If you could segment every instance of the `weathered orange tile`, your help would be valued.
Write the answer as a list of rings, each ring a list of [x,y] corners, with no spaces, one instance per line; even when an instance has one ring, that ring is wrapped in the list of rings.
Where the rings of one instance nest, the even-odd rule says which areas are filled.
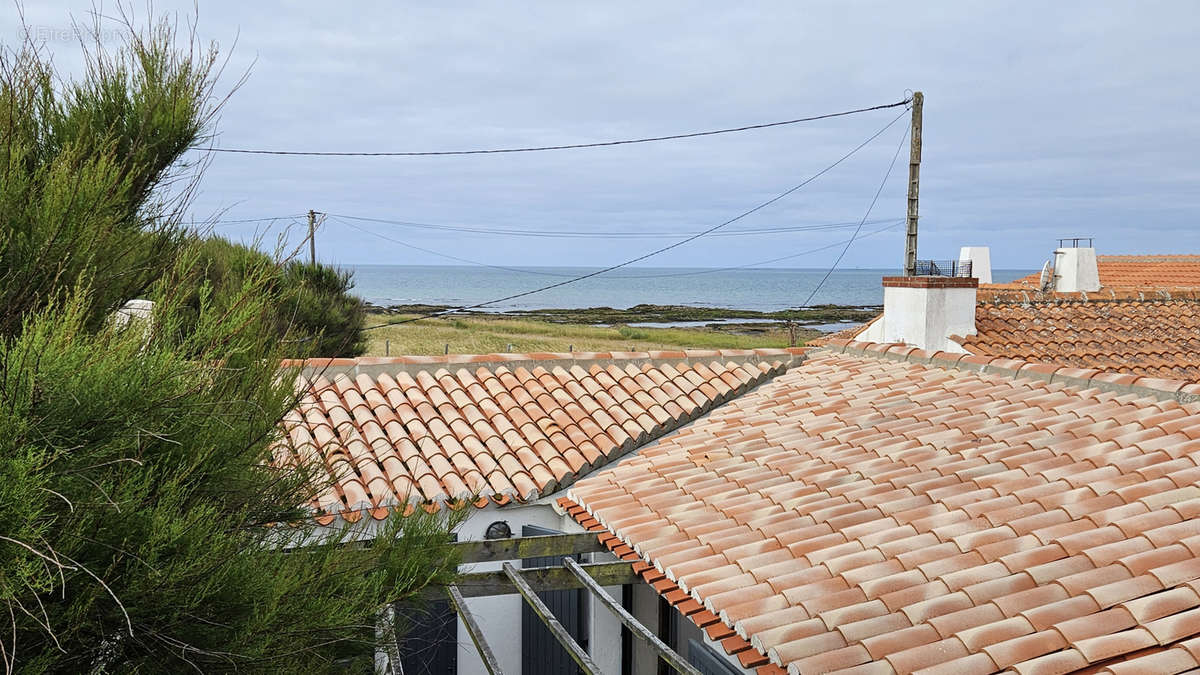
[[[568,493],[591,514],[616,513],[629,503],[642,504],[674,526],[670,531],[648,522],[614,526],[616,534],[654,561],[656,547],[687,558],[671,531],[711,546],[712,556],[733,556],[695,564],[701,580],[694,600],[720,604],[746,640],[770,644],[769,657],[817,672],[833,662],[866,660],[843,667],[879,671],[884,663],[961,674],[1011,668],[1024,673],[1133,652],[1157,631],[1163,640],[1187,640],[1195,629],[1190,612],[1200,612],[1200,597],[1187,584],[1200,580],[1200,529],[1200,495],[1187,491],[1200,476],[1187,454],[1171,457],[1177,439],[1160,440],[1200,424],[1200,409],[1142,392],[1087,390],[1026,378],[890,360],[852,345],[846,354],[812,351],[805,363],[660,441],[653,449],[579,481]],[[1023,363],[1016,366],[1033,375],[1049,375]]]

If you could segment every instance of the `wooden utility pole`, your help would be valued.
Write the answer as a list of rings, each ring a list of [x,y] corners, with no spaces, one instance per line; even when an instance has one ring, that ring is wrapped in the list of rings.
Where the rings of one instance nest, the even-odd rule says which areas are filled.
[[[315,237],[316,223],[316,212],[313,210],[309,210],[307,215],[308,215],[310,258],[311,264],[316,265]]]
[[[905,259],[905,276],[916,276],[917,260],[919,183],[922,141],[923,92],[917,91],[912,95],[911,140],[907,199],[906,234]]]

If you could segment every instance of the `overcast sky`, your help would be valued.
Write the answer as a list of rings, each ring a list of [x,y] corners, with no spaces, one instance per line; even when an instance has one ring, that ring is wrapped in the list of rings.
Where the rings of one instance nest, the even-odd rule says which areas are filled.
[[[363,1],[345,5],[203,0],[199,9],[199,34],[233,53],[224,86],[248,69],[248,79],[222,112],[217,144],[222,147],[334,151],[423,151],[592,142],[762,123],[898,101],[909,88],[925,93],[920,235],[921,258],[955,258],[960,245],[991,245],[995,268],[1038,268],[1061,236],[1094,235],[1099,253],[1200,253],[1200,43],[1195,38],[1200,2],[1076,3],[861,2],[697,3],[437,3],[437,7]],[[713,226],[801,182],[876,133],[901,111],[887,110],[847,118],[707,138],[588,150],[465,157],[330,158],[216,155],[192,210],[197,218],[231,219],[289,216],[311,209],[340,215],[493,228],[587,231],[693,232]],[[607,265],[647,252],[673,239],[553,239],[468,235],[358,221],[360,227],[442,253],[502,265]],[[908,125],[905,117],[856,155],[803,189],[728,229],[770,228],[861,220]],[[848,230],[699,239],[641,264],[665,266],[732,266],[797,253],[845,240]],[[318,256],[330,262],[441,264],[449,261],[366,234],[331,218],[318,234]],[[72,19],[87,21],[90,3],[44,1],[25,3],[25,20],[66,70],[78,64],[78,47],[67,35]],[[902,259],[903,227],[899,226],[853,244],[843,266],[898,267]],[[869,220],[903,219],[907,150],[902,154]],[[837,248],[779,263],[796,267],[825,267]],[[217,231],[233,238],[252,237],[258,224],[225,224]],[[3,14],[7,45],[18,36],[17,11]],[[191,12],[192,3],[156,1],[158,13]]]

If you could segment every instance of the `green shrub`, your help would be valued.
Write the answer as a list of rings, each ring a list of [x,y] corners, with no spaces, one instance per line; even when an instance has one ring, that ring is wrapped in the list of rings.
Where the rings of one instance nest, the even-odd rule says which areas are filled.
[[[196,266],[199,273],[190,280],[191,292],[187,302],[195,313],[202,297],[206,292],[218,306],[228,306],[232,301],[251,269],[270,269],[272,291],[279,294],[272,310],[274,326],[288,356],[354,357],[366,351],[365,325],[366,311],[363,301],[351,293],[353,286],[351,274],[319,263],[315,265],[296,261],[278,264],[268,255],[248,246],[216,237],[191,241],[197,252]]]
[[[353,286],[351,273],[320,264],[289,262],[282,270],[282,284],[287,293],[277,312],[277,323],[281,335],[290,335],[293,339],[312,340],[313,344],[304,348],[301,353],[319,356],[350,357],[366,353],[367,341],[363,331],[366,320],[366,309],[362,300],[350,292]]]
[[[377,640],[372,624],[384,603],[413,597],[427,584],[444,584],[458,568],[447,534],[455,520],[423,515],[385,520],[373,541],[352,550],[343,546],[346,531],[319,531],[302,506],[329,483],[323,468],[305,465],[271,468],[280,419],[295,407],[294,372],[279,373],[279,359],[309,333],[347,343],[330,326],[353,326],[354,308],[338,299],[325,311],[322,297],[342,298],[350,280],[335,272],[278,265],[248,248],[191,239],[180,226],[192,189],[176,180],[193,174],[183,162],[184,151],[208,135],[221,98],[213,96],[216,53],[177,42],[171,26],[159,25],[110,54],[99,40],[87,53],[90,63],[79,82],[64,82],[54,74],[48,56],[33,48],[0,54],[0,264],[0,605],[0,646],[6,672],[97,673],[260,672],[343,672],[347,655],[370,656]],[[140,297],[156,301],[152,321],[121,326],[107,318],[126,301]]]

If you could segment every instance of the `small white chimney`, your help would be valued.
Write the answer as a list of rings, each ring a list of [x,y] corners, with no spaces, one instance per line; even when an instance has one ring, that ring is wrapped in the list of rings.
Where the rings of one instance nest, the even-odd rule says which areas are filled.
[[[959,262],[970,262],[971,266],[971,276],[978,279],[979,283],[986,284],[992,283],[992,278],[989,247],[967,246],[960,248]]]
[[[1062,246],[1054,251],[1053,265],[1054,273],[1054,290],[1058,292],[1077,292],[1081,291],[1090,292],[1097,291],[1101,288],[1095,251],[1093,247],[1070,247]]]
[[[956,353],[966,353],[964,347],[948,339],[952,335],[966,336],[975,334],[976,291],[980,280],[972,277],[920,276],[883,277],[884,297],[884,314],[858,336],[860,341],[909,344],[928,351],[944,351]]]

